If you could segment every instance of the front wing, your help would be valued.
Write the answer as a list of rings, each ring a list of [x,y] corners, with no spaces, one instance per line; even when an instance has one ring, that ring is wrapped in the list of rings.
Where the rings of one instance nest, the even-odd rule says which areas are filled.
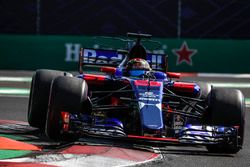
[[[189,124],[182,128],[176,136],[170,137],[161,136],[161,137],[148,136],[134,135],[127,134],[124,132],[122,127],[103,124],[95,125],[90,125],[84,124],[74,128],[82,136],[88,136],[101,138],[105,138],[123,140],[135,142],[155,143],[162,144],[172,144],[195,145],[231,145],[235,146],[238,142],[237,143],[238,137],[238,128],[236,127],[210,126],[212,125],[193,125]]]

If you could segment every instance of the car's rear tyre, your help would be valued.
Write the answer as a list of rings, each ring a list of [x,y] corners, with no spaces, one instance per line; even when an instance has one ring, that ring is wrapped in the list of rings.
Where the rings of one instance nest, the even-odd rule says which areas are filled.
[[[29,101],[27,118],[28,122],[31,126],[36,127],[40,129],[44,129],[45,128],[45,124],[47,112],[49,95],[51,83],[53,79],[59,76],[72,76],[72,74],[60,71],[50,70],[41,69],[36,71],[33,76],[30,90]]]
[[[234,145],[211,145],[207,146],[208,151],[212,152],[221,153],[237,153],[243,145],[244,137],[245,114],[245,102],[244,97],[241,91],[239,90],[234,89],[216,88],[217,89],[212,89],[211,94],[209,100],[209,109],[208,107],[209,118],[208,116],[209,121],[208,121],[211,125],[226,126],[230,127],[231,126],[239,126],[238,133],[239,138],[236,140],[239,142]]]
[[[45,128],[45,132],[48,138],[49,138],[56,141],[75,140],[77,136],[76,135],[67,133],[63,131],[63,123],[61,115],[61,112],[66,112],[72,114],[76,114],[81,112],[84,110],[86,110],[86,106],[83,106],[83,103],[88,100],[88,88],[87,83],[83,80],[79,78],[69,77],[58,77],[52,82],[50,97],[46,124]]]

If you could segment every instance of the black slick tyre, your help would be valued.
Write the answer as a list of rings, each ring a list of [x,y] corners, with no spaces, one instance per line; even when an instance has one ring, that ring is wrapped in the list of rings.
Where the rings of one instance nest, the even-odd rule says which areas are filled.
[[[29,101],[27,119],[30,126],[36,127],[40,129],[44,129],[45,125],[48,103],[49,95],[51,83],[53,79],[59,76],[72,76],[72,74],[60,71],[52,70],[40,69],[35,72],[32,78],[31,88],[30,89]]]
[[[83,80],[79,78],[69,77],[58,77],[52,82],[50,97],[46,123],[45,130],[47,137],[55,141],[62,141],[75,140],[76,136],[77,135],[65,133],[63,130],[63,121],[61,116],[61,112],[66,112],[72,114],[76,114],[82,112],[85,108],[83,107],[83,103],[88,100],[88,88],[87,83]]]
[[[241,91],[239,90],[234,89],[216,88],[217,89],[212,89],[211,94],[209,100],[209,110],[208,108],[209,117],[208,117],[210,125],[225,126],[230,127],[234,126],[238,126],[239,127],[238,132],[237,142],[233,145],[208,145],[207,147],[208,151],[212,152],[221,153],[232,153],[230,154],[236,153],[240,150],[243,144],[244,140],[245,117],[245,102],[244,97]]]

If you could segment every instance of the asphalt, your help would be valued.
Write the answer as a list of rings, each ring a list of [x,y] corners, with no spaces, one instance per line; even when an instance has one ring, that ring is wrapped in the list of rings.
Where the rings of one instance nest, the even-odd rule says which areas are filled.
[[[161,167],[174,166],[183,166],[187,167],[202,166],[230,166],[250,166],[250,125],[249,121],[250,117],[250,108],[246,108],[246,114],[245,137],[245,142],[242,150],[238,153],[234,155],[211,154],[206,151],[205,147],[189,147],[171,146],[167,146],[159,150],[163,156],[162,160],[142,165],[140,166],[157,166]],[[27,121],[26,115],[27,115],[28,97],[8,97],[0,96],[0,120],[6,120],[4,119],[10,120]],[[229,78],[207,77],[186,77],[182,80],[194,81],[215,82],[223,82],[230,83],[228,82],[237,83],[250,83],[250,78]],[[19,72],[15,71],[1,71],[0,76],[21,76],[19,77],[27,76],[31,76],[33,72],[27,72],[23,71]],[[21,87],[28,88],[30,83],[7,83],[0,83],[0,86],[5,86],[11,85],[13,88],[13,85],[17,84],[17,87]],[[246,98],[250,98],[250,89],[245,88],[241,88],[242,91]]]

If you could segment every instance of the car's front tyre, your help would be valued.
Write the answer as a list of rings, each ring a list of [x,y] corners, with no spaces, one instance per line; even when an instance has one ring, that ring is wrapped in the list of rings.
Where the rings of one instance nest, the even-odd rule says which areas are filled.
[[[72,74],[61,71],[52,70],[40,69],[35,72],[32,78],[32,81],[30,91],[29,101],[27,118],[28,122],[31,126],[36,127],[40,129],[44,129],[45,128],[45,124],[47,112],[49,96],[51,84],[53,80],[54,79],[59,76],[72,76]]]
[[[63,124],[65,123],[62,117],[62,112],[70,114],[78,114],[84,110],[89,106],[83,106],[84,102],[88,100],[88,88],[87,83],[83,80],[79,78],[69,77],[63,77],[61,76],[54,79],[51,88],[47,118],[45,130],[47,137],[53,140],[57,141],[70,140],[74,140],[77,136],[73,134],[69,134],[65,132],[64,133]]]
[[[240,90],[232,89],[218,88],[216,88],[211,90],[211,94],[208,100],[209,100],[208,117],[207,116],[208,122],[209,124],[214,125],[221,126],[225,126],[229,127],[236,126],[238,127],[238,133],[237,142],[232,145],[208,145],[207,147],[208,151],[212,152],[223,153],[237,153],[243,145],[244,139],[245,117],[245,102],[244,97],[241,91]]]

